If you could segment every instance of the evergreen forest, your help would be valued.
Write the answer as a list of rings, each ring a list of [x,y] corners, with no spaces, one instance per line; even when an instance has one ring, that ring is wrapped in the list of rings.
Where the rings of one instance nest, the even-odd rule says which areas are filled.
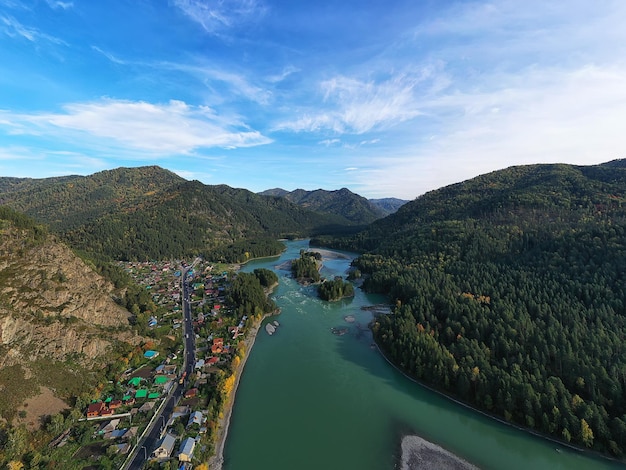
[[[378,317],[371,327],[380,349],[403,371],[422,382],[498,417],[582,447],[622,457],[626,449],[626,166],[623,160],[596,166],[540,165],[509,168],[425,194],[356,236],[332,241],[334,247],[356,249],[366,252],[353,263],[364,277],[364,289],[388,294],[396,304],[393,314]]]

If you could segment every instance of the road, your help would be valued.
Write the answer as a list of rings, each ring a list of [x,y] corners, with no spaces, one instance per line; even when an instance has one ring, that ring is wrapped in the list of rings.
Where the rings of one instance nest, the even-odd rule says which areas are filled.
[[[190,287],[187,281],[187,273],[190,268],[185,268],[182,274],[182,287],[183,327],[184,361],[182,370],[186,372],[186,378],[183,384],[176,383],[167,398],[165,403],[153,418],[150,423],[142,438],[135,447],[127,464],[122,467],[123,470],[140,470],[151,454],[165,429],[167,423],[173,412],[174,408],[184,393],[195,364],[195,335],[193,331],[190,303]]]

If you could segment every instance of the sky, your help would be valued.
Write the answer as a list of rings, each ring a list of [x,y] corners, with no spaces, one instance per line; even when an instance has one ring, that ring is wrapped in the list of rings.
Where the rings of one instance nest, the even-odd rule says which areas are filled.
[[[73,174],[86,175],[111,168],[158,165],[191,180],[259,191],[272,188],[336,190],[345,187],[368,198],[396,197],[410,200],[428,191],[508,166],[539,163],[597,164],[626,156],[626,2],[622,0],[467,0],[315,0],[0,0],[0,176],[40,178]]]

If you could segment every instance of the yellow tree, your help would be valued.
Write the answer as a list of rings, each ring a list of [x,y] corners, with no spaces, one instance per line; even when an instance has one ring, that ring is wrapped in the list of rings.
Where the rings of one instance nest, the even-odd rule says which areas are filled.
[[[22,470],[24,466],[24,465],[21,461],[17,461],[13,460],[13,461],[8,462],[7,467],[8,470]]]
[[[582,419],[581,420],[581,439],[586,446],[588,447],[592,447],[593,445],[594,437],[592,429],[590,427],[584,418]]]

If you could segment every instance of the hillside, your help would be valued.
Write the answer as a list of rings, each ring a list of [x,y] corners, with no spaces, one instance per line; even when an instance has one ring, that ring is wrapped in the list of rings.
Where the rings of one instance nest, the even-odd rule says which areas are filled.
[[[310,211],[279,197],[263,197],[243,189],[236,189],[225,186],[208,186],[196,181],[187,181],[166,170],[154,166],[135,168],[121,168],[85,176],[73,176],[37,180],[6,178],[0,179],[0,202],[47,224],[74,248],[96,253],[115,259],[159,259],[200,254],[210,255],[211,249],[218,249],[223,257],[229,253],[223,246],[261,238],[273,239],[290,236],[300,236],[341,231],[354,224],[343,217]],[[243,249],[239,244],[235,250],[247,252],[254,257],[277,253],[280,249],[276,243],[259,244],[248,243]]]
[[[389,215],[396,212],[401,207],[409,201],[396,198],[383,198],[381,199],[369,199],[370,203],[377,207],[383,214],[385,216]]]
[[[389,204],[381,203],[374,203],[356,194],[345,188],[334,191],[329,191],[320,189],[312,191],[307,191],[300,188],[290,192],[279,188],[275,188],[259,193],[265,196],[282,197],[296,204],[308,209],[319,212],[334,214],[344,218],[355,224],[365,225],[390,213],[389,208]]]
[[[0,402],[0,418],[11,421],[26,399],[47,391],[66,401],[95,387],[100,379],[100,372],[119,348],[138,343],[139,338],[129,331],[129,313],[116,304],[112,298],[114,288],[44,229],[23,216],[0,207],[0,388],[3,398]]]
[[[623,160],[595,166],[541,165],[513,167],[430,192],[400,208],[397,213],[372,224],[367,230],[336,245],[370,252],[357,259],[356,266],[365,277],[364,288],[390,295],[397,305],[394,315],[379,317],[373,327],[375,338],[383,351],[405,372],[435,387],[502,418],[577,445],[620,456],[626,451],[626,281],[626,170]]]

